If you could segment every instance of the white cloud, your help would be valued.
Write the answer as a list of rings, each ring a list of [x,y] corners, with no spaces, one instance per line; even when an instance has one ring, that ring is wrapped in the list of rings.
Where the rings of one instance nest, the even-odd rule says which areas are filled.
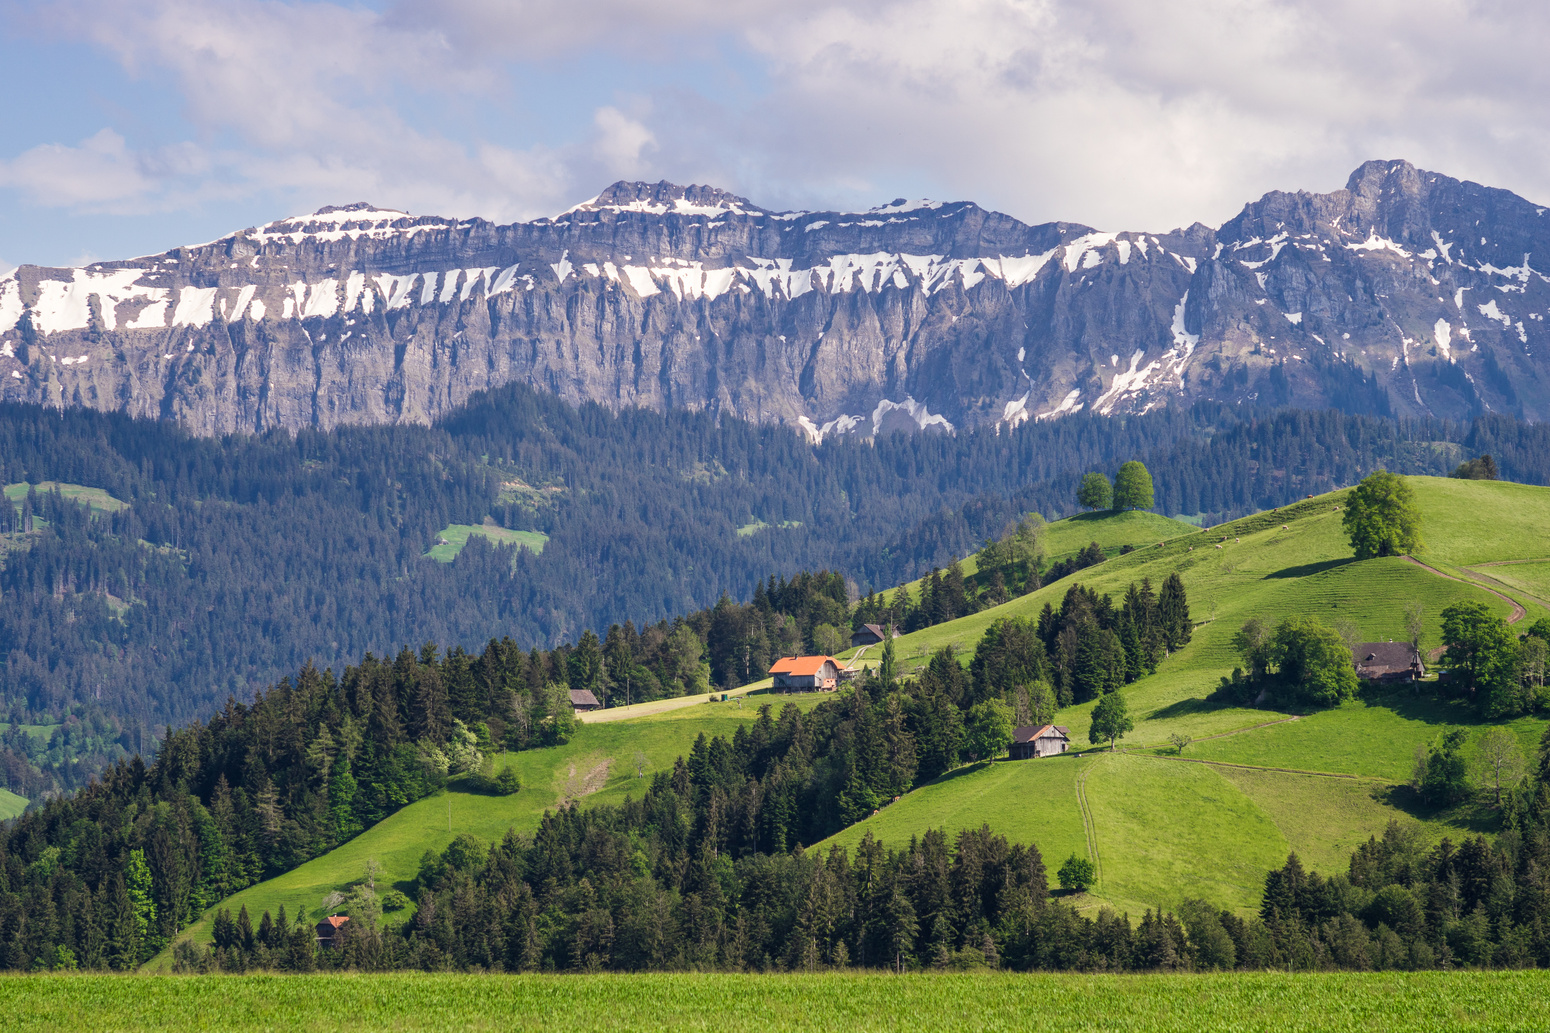
[[[643,175],[646,167],[643,158],[644,151],[656,147],[656,136],[643,124],[611,106],[605,106],[594,112],[594,121],[598,134],[592,145],[593,154],[608,174],[622,178]]]
[[[176,82],[187,125],[183,144],[135,149],[114,125],[75,145],[43,140],[0,166],[0,182],[34,203],[82,211],[163,211],[213,199],[271,195],[318,204],[362,199],[413,211],[511,220],[559,211],[618,177],[717,183],[769,206],[873,203],[904,192],[972,199],[1031,221],[1066,219],[1108,228],[1163,229],[1197,220],[1218,223],[1269,188],[1332,190],[1364,159],[1405,157],[1423,166],[1550,200],[1550,70],[1535,49],[1550,35],[1550,8],[1493,6],[1444,0],[1050,0],[791,0],[728,4],[718,0],[667,0],[651,6],[620,0],[405,0],[381,10],[327,3],[65,0],[46,9],[55,30],[111,53],[131,75]]]

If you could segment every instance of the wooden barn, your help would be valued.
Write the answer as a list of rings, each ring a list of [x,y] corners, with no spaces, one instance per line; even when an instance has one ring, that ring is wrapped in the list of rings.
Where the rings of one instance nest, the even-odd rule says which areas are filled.
[[[329,916],[318,922],[315,928],[317,942],[320,947],[328,949],[343,945],[342,929],[349,921],[348,916]]]
[[[1353,652],[1357,676],[1363,680],[1384,682],[1399,681],[1417,681],[1425,677],[1426,669],[1420,653],[1410,642],[1384,642],[1359,644]]]
[[[898,637],[898,632],[892,632],[891,627],[887,628],[876,624],[866,624],[852,634],[850,643],[853,648],[878,644],[889,637]]]
[[[774,690],[793,691],[832,690],[836,688],[841,677],[839,663],[829,656],[805,656],[801,657],[783,657],[769,668]]]
[[[1055,755],[1066,752],[1069,748],[1070,741],[1069,730],[1066,726],[1042,725],[1018,727],[1014,732],[1012,742],[1009,748],[1009,759],[1027,759]]]
[[[602,705],[591,690],[570,690],[569,695],[575,713],[589,712],[601,709]]]

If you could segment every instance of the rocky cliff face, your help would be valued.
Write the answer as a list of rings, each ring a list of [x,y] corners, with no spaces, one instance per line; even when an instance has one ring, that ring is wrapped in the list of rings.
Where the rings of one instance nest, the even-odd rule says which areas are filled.
[[[515,380],[603,406],[702,407],[803,428],[809,436],[1017,424],[1087,409],[1117,415],[1205,398],[1463,418],[1486,410],[1550,419],[1545,317],[1550,281],[1530,263],[1550,251],[1547,211],[1507,192],[1449,179],[1398,161],[1365,163],[1340,192],[1268,194],[1218,230],[1101,233],[1063,222],[1032,227],[969,203],[894,202],[863,213],[774,213],[714,188],[623,182],[556,218],[506,226],[408,215],[357,204],[281,221],[157,256],[67,270],[24,266],[0,280],[0,398],[52,405],[82,405],[178,420],[202,433],[431,420],[479,390]]]

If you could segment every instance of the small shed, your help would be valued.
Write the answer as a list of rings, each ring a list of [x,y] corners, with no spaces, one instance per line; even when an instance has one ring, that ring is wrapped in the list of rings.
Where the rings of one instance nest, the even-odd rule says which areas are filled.
[[[892,631],[891,625],[886,628],[877,624],[865,624],[851,635],[850,643],[853,648],[878,644],[891,637],[899,637],[897,632]]]
[[[318,946],[327,949],[342,945],[342,929],[349,921],[348,916],[328,916],[317,923],[315,930]]]
[[[1068,727],[1047,724],[1038,726],[1025,726],[1015,729],[1009,749],[1009,759],[1027,759],[1054,755],[1066,752],[1069,748],[1070,740]]]
[[[1410,642],[1360,643],[1353,652],[1356,672],[1360,679],[1379,682],[1414,681],[1424,678],[1427,671],[1420,653]]]
[[[774,690],[831,690],[836,688],[840,679],[840,669],[837,661],[828,656],[804,656],[800,657],[783,657],[769,668]]]
[[[570,690],[569,694],[571,703],[576,713],[582,713],[601,709],[602,705],[591,690]]]

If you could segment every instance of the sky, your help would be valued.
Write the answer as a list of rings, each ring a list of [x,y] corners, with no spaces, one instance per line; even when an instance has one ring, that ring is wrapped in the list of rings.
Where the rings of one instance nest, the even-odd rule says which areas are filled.
[[[1405,158],[1424,168],[1550,201],[1550,6],[1477,0],[856,0],[829,4],[797,0],[404,0],[357,4],[303,0],[0,0],[0,60],[8,88],[0,142],[0,274],[16,263],[67,265],[154,253],[326,205],[361,201],[420,214],[512,221],[554,215],[620,179],[717,184],[770,209],[864,209],[898,197],[971,200],[1031,223],[1062,219],[1103,229],[1164,230],[1198,221],[1217,226],[1269,189],[1334,191],[1363,160]]]

